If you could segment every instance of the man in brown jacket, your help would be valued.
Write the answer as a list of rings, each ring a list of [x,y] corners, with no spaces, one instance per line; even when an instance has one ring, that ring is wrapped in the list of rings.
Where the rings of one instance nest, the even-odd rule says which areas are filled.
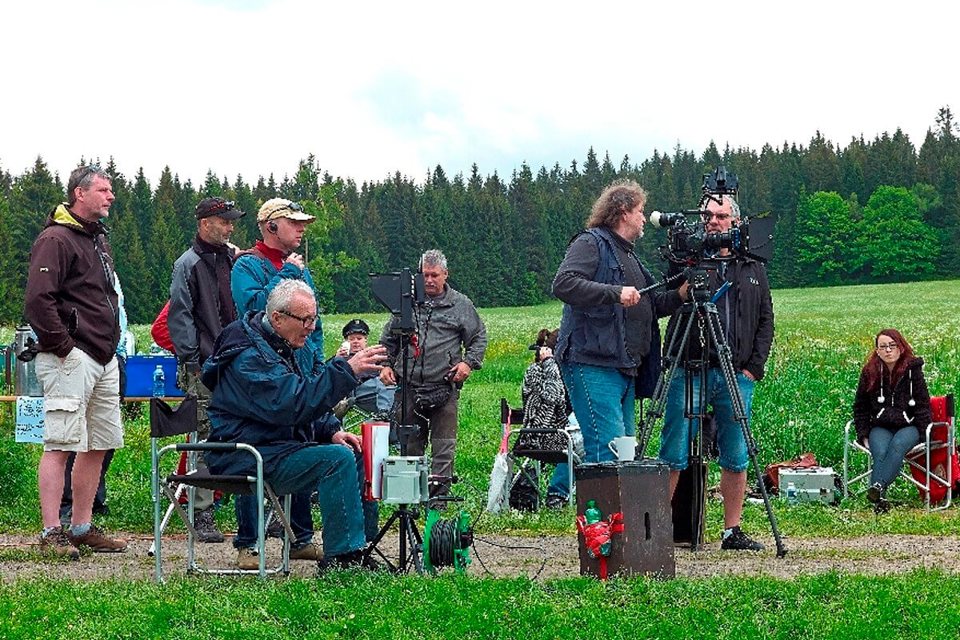
[[[31,251],[24,314],[38,336],[39,352],[36,356],[36,374],[43,387],[45,404],[44,451],[39,462],[38,479],[43,530],[39,542],[43,551],[79,559],[79,547],[88,547],[97,552],[124,552],[127,541],[110,538],[92,524],[92,507],[105,451],[123,447],[118,395],[119,375],[115,353],[120,337],[117,294],[114,287],[114,267],[101,218],[107,217],[114,198],[109,175],[96,165],[77,168],[71,173],[67,187],[68,202],[58,206],[48,218]],[[59,506],[63,489],[65,464],[71,451],[77,453],[72,478],[74,502],[70,528],[62,528],[59,519]]]

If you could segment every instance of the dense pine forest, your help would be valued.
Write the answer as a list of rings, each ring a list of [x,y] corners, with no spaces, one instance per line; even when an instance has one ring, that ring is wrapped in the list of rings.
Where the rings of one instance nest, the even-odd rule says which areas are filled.
[[[239,175],[232,180],[210,171],[201,185],[181,180],[169,165],[153,185],[144,174],[122,175],[113,157],[103,166],[114,178],[115,201],[107,224],[132,323],[150,323],[167,298],[172,265],[195,235],[194,205],[202,197],[219,196],[233,201],[249,215],[239,220],[232,240],[243,249],[257,238],[255,214],[261,202],[279,196],[299,201],[319,219],[309,227],[306,250],[325,312],[380,310],[369,292],[368,273],[414,267],[421,251],[434,246],[447,252],[452,284],[483,307],[537,304],[550,298],[550,283],[570,237],[581,228],[592,203],[604,186],[617,178],[634,178],[650,193],[646,211],[687,209],[696,206],[704,174],[721,164],[740,178],[740,203],[745,214],[776,216],[776,249],[769,270],[773,287],[887,282],[949,277],[960,274],[960,130],[948,107],[941,108],[919,148],[900,129],[868,140],[855,138],[840,146],[816,133],[808,144],[766,144],[759,150],[710,146],[699,156],[678,146],[670,153],[656,151],[641,161],[626,156],[616,162],[589,149],[584,160],[535,169],[524,163],[509,177],[482,174],[475,164],[470,173],[451,176],[439,165],[424,176],[391,175],[381,181],[360,183],[328,174],[310,155],[279,181],[272,175],[249,182]],[[0,168],[0,222],[7,232],[0,235],[0,324],[21,322],[25,269],[31,244],[52,208],[64,199],[64,181],[38,157],[32,168],[17,176]],[[637,250],[654,272],[664,267],[657,248],[666,238],[649,224]]]

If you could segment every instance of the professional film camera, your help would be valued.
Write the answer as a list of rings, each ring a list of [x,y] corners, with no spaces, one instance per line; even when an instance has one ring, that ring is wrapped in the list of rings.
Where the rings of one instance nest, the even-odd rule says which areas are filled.
[[[671,264],[686,267],[693,267],[705,259],[711,259],[723,249],[728,249],[735,254],[749,256],[766,263],[772,258],[772,233],[774,222],[772,217],[743,218],[738,225],[723,233],[708,233],[702,217],[705,205],[710,201],[720,203],[723,196],[736,197],[738,192],[738,180],[736,175],[727,171],[725,167],[719,166],[714,172],[704,174],[701,198],[697,209],[666,213],[658,211],[651,212],[650,220],[653,225],[667,230],[667,244],[659,248],[661,253]]]
[[[739,423],[750,461],[759,482],[762,474],[757,457],[757,446],[750,428],[744,400],[739,388],[731,349],[718,313],[717,303],[731,287],[731,282],[719,277],[713,279],[718,285],[715,291],[711,288],[711,273],[722,274],[729,263],[745,257],[767,263],[772,256],[773,218],[743,218],[723,233],[708,233],[707,228],[712,213],[706,213],[710,201],[722,205],[724,196],[735,198],[738,192],[738,178],[721,166],[712,173],[705,174],[698,209],[671,213],[652,212],[650,219],[655,226],[667,229],[668,244],[660,248],[662,255],[669,261],[671,274],[664,282],[648,287],[641,292],[685,278],[689,286],[690,296],[677,313],[675,327],[663,349],[663,367],[647,411],[639,427],[640,451],[646,451],[655,422],[664,417],[669,389],[675,376],[682,376],[684,383],[684,415],[691,424],[691,433],[698,434],[691,445],[687,479],[681,475],[674,501],[675,533],[678,526],[689,532],[687,539],[694,550],[702,543],[706,479],[700,425],[710,419],[707,409],[708,372],[715,366],[721,371],[734,420]],[[777,548],[777,557],[783,557],[786,552],[765,487],[761,487],[762,498]],[[698,354],[690,357],[689,344],[699,345]],[[677,508],[677,501],[682,494],[689,507]]]

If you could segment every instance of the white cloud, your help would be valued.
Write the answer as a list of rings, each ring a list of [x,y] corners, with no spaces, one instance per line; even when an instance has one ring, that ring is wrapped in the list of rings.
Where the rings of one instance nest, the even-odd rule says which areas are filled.
[[[507,175],[525,159],[534,166],[582,160],[589,145],[618,163],[625,153],[636,161],[677,144],[700,153],[712,138],[721,147],[808,142],[817,129],[840,146],[862,133],[868,139],[901,126],[917,146],[943,104],[960,110],[960,89],[948,73],[953,58],[951,29],[960,13],[953,3],[853,3],[685,2],[681,3],[531,2],[316,3],[303,0],[229,2],[222,0],[149,2],[40,0],[5,7],[6,36],[0,43],[0,55],[6,62],[6,93],[0,118],[0,167],[20,174],[40,153],[63,177],[80,158],[113,156],[128,176],[142,165],[152,181],[167,163],[183,178],[201,181],[209,168],[227,177],[291,173],[306,154],[314,152],[322,168],[339,175],[378,180],[397,171],[419,179],[439,163],[452,175],[479,163],[481,172]]]

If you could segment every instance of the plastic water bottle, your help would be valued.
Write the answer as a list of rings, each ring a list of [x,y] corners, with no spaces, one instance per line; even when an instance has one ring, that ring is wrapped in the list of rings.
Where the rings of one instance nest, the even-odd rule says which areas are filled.
[[[165,397],[165,374],[162,365],[158,364],[153,374],[153,397]]]
[[[586,508],[584,512],[584,517],[587,527],[588,527],[601,521],[602,517],[602,513],[596,505],[596,501],[591,499],[586,504]],[[601,554],[605,556],[609,556],[611,548],[611,542],[607,541],[601,545],[600,550]]]
[[[789,482],[787,486],[787,502],[793,504],[797,503],[798,499],[796,486],[793,482]]]

